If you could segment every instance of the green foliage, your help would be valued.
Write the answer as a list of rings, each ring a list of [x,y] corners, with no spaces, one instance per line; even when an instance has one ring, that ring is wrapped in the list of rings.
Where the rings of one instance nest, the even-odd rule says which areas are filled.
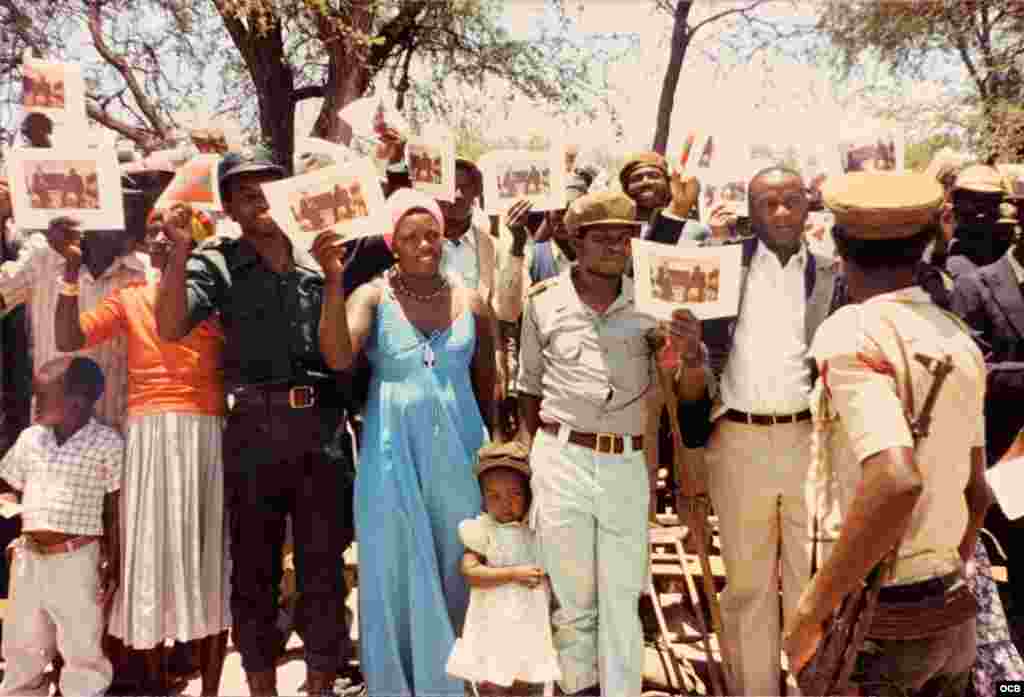
[[[964,146],[963,139],[959,136],[949,133],[938,133],[914,142],[907,142],[905,149],[905,165],[907,169],[915,171],[924,171],[932,161],[936,153],[945,148],[949,148],[955,151],[961,151]]]

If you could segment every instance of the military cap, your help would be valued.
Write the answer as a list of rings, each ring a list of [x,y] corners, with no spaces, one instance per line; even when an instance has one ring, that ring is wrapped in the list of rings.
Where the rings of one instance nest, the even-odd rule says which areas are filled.
[[[218,183],[222,199],[225,198],[226,184],[231,178],[244,174],[255,173],[266,173],[275,174],[281,177],[288,176],[285,168],[275,161],[270,151],[262,147],[248,147],[241,150],[227,153],[220,161],[218,175]]]
[[[619,179],[623,192],[628,190],[627,184],[629,177],[633,171],[640,167],[647,166],[652,166],[661,170],[666,177],[668,176],[668,165],[666,159],[657,152],[650,151],[648,152],[640,152],[634,153],[628,156],[625,163],[620,171]]]
[[[474,466],[474,472],[478,478],[489,470],[502,467],[511,468],[529,477],[531,473],[529,462],[529,450],[525,444],[518,440],[513,440],[505,443],[490,443],[482,447],[478,452],[478,459]]]
[[[828,178],[822,186],[823,204],[832,211],[835,217],[835,224],[840,226],[848,237],[863,239],[899,239],[911,237],[925,225],[934,220],[944,196],[943,188],[935,179],[924,174],[883,172],[857,172]]]
[[[1002,175],[997,168],[986,165],[975,165],[966,168],[958,174],[953,189],[982,193],[1005,193],[1005,189]]]
[[[570,234],[576,235],[584,228],[601,224],[627,225],[640,227],[641,223],[636,220],[636,205],[631,198],[620,192],[602,191],[582,196],[573,201],[568,208],[564,217],[564,223]]]

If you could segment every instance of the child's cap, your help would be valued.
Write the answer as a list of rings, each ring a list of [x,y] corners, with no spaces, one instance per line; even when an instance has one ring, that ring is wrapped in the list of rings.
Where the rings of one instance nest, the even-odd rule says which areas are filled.
[[[490,443],[482,447],[478,453],[478,459],[474,466],[474,472],[478,478],[489,470],[500,467],[507,467],[517,470],[529,478],[531,474],[529,462],[529,448],[518,439],[502,443]]]

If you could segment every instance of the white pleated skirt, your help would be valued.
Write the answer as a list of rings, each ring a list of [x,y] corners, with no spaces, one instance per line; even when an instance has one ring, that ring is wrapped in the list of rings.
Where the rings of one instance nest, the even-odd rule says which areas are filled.
[[[181,413],[167,413],[130,418],[126,425],[126,457],[121,494],[122,576],[110,619],[110,633],[135,649],[148,650],[170,639],[185,642],[220,633],[230,627],[230,570],[222,453],[223,417]]]

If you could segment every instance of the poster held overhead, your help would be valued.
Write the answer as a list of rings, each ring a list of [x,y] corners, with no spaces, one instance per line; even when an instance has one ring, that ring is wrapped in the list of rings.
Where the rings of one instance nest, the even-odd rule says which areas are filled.
[[[484,198],[488,214],[504,215],[512,204],[521,199],[530,199],[534,211],[562,210],[566,207],[565,147],[560,145],[545,152],[503,150],[487,152],[480,160],[478,164],[484,178]]]
[[[389,226],[384,199],[374,164],[367,158],[361,158],[345,164],[321,168],[296,177],[265,183],[262,187],[270,207],[270,215],[295,245],[310,250],[317,236],[331,229],[347,239],[383,233]]]
[[[185,203],[207,212],[222,213],[223,210],[217,176],[221,155],[209,153],[196,155],[178,168],[173,179],[163,192],[153,208],[159,209],[170,208],[176,203]]]
[[[85,85],[81,67],[74,63],[46,61],[32,58],[25,61],[22,68],[22,94],[21,105],[25,113],[40,113],[46,116],[54,126],[54,131],[80,130],[84,133],[86,128]]]
[[[455,145],[454,138],[450,131],[436,130],[421,137],[413,137],[408,139],[405,150],[409,175],[414,188],[430,195],[439,200],[454,201],[456,188],[455,165]]]
[[[53,217],[68,216],[79,220],[83,230],[103,230],[124,229],[125,217],[120,172],[116,151],[111,148],[62,148],[57,149],[39,148],[12,148],[8,153],[8,172],[14,215],[20,226],[29,229],[46,229]]]

